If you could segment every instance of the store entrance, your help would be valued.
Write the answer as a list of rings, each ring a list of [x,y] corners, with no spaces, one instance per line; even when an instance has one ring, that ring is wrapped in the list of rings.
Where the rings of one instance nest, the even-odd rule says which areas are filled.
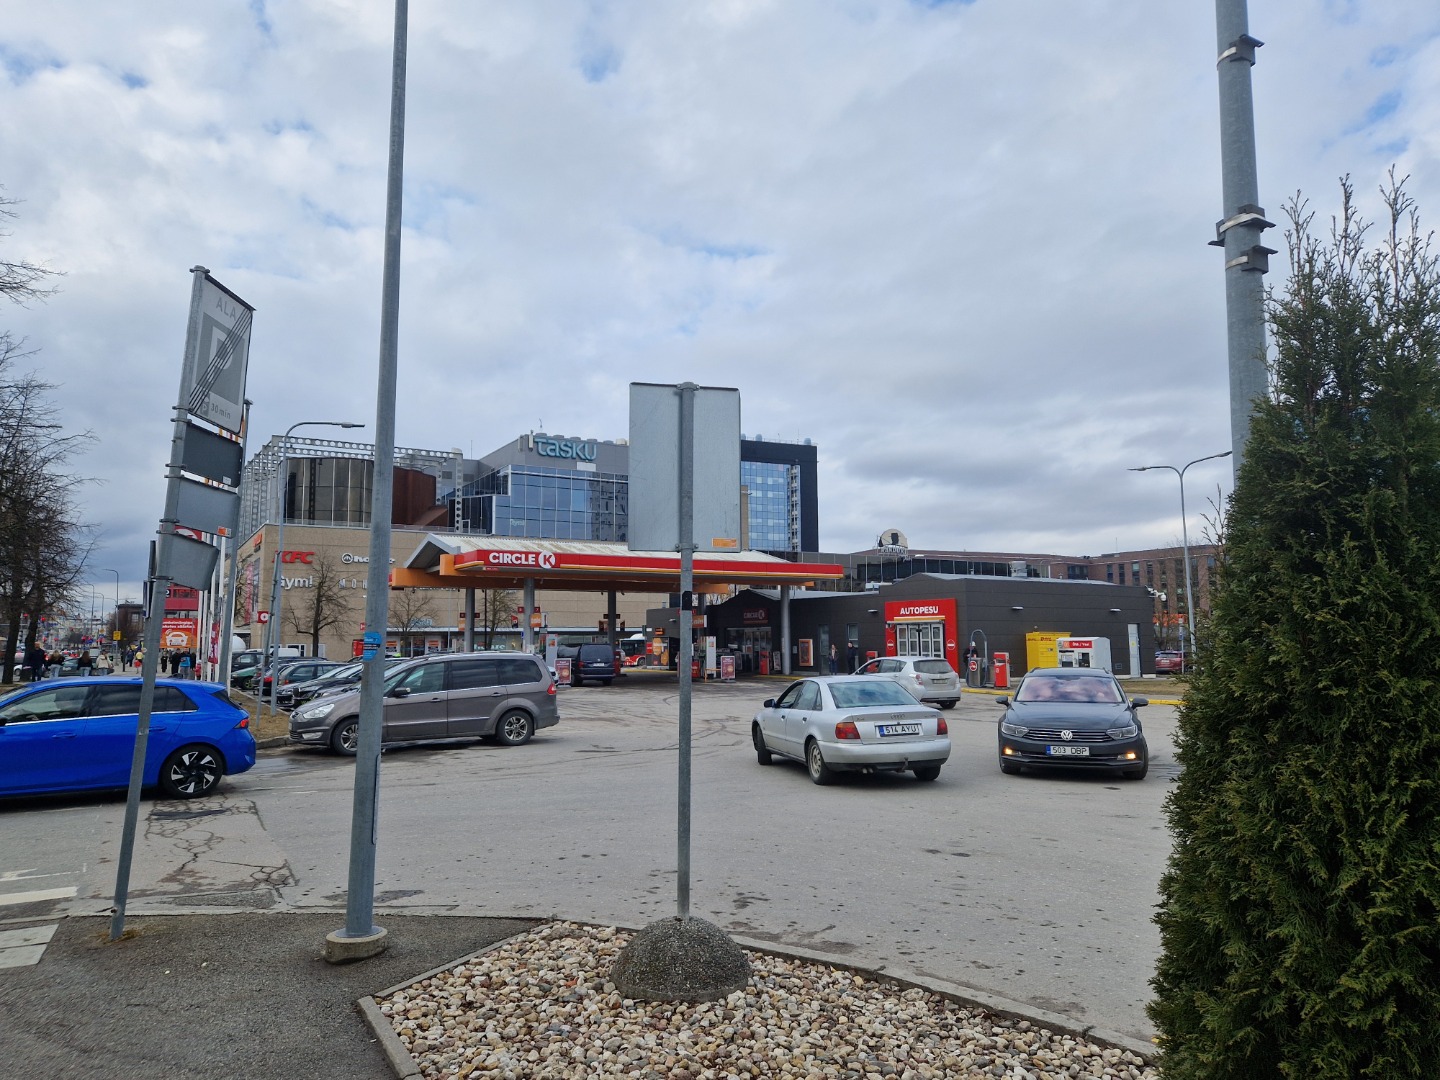
[[[895,628],[897,656],[920,656],[945,658],[945,621],[908,621],[897,623]]]

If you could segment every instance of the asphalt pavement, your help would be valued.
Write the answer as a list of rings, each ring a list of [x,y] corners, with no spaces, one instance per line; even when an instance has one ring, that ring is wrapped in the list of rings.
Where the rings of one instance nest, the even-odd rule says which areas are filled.
[[[335,965],[321,959],[325,935],[344,926],[343,914],[271,914],[128,917],[124,939],[110,943],[108,917],[62,918],[37,964],[0,970],[0,1075],[17,1080],[60,1080],[101,1077],[111,1080],[393,1080],[395,1074],[357,1008],[357,999],[399,984],[534,926],[532,921],[493,918],[385,915],[388,950],[363,962]]]

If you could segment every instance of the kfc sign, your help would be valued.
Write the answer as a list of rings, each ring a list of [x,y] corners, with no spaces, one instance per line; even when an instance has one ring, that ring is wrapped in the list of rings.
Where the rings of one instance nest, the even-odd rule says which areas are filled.
[[[282,551],[280,554],[282,563],[289,564],[301,564],[310,565],[316,553],[313,551]]]
[[[485,564],[494,567],[528,567],[552,569],[558,565],[554,553],[543,552],[490,551],[485,554]]]

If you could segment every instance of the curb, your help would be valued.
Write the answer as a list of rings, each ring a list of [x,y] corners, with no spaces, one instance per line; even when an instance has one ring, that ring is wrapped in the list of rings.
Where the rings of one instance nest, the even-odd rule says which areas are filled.
[[[732,935],[732,939],[745,950],[852,972],[874,981],[903,989],[919,989],[960,1005],[970,1006],[1009,1021],[1025,1021],[1058,1034],[1067,1034],[1083,1040],[1134,1054],[1149,1066],[1159,1063],[1158,1047],[1118,1032],[1077,1023],[1072,1019],[958,983],[947,984],[957,989],[947,989],[932,983],[848,964],[821,953],[795,948],[779,948],[756,939]],[[509,944],[529,931],[524,931],[410,978],[404,982],[356,1000],[358,1009],[377,1039],[398,1080],[418,1080],[423,1075],[419,1065],[400,1040],[389,1019],[382,1014],[377,1001]],[[584,927],[597,927],[602,925],[557,917],[536,924],[571,922]],[[615,923],[615,928],[632,934],[638,931]]]

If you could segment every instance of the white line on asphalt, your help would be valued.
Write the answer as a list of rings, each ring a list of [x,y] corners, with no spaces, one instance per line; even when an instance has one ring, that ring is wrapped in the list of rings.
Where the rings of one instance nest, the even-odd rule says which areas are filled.
[[[7,894],[0,894],[0,906],[25,904],[49,900],[73,898],[77,893],[77,887],[68,887],[64,888],[49,889]]]

